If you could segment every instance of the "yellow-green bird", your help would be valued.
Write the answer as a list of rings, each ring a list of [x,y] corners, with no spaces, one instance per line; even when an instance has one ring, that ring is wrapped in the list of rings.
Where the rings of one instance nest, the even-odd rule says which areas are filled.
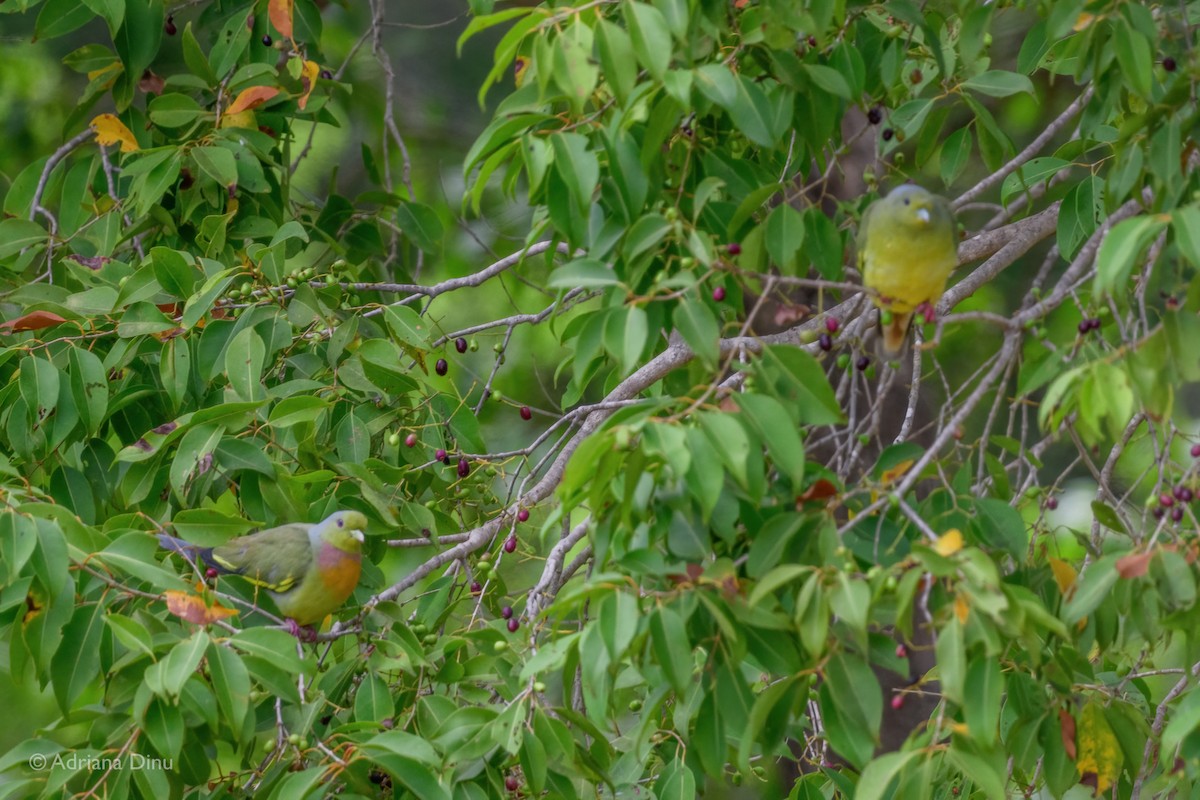
[[[235,538],[217,547],[202,547],[166,534],[158,534],[162,546],[210,569],[210,574],[235,574],[267,590],[281,613],[288,618],[291,632],[299,637],[302,627],[318,623],[344,603],[356,587],[361,573],[362,547],[367,519],[361,512],[340,510],[317,524],[292,523]]]
[[[920,312],[932,322],[934,305],[944,292],[947,280],[957,264],[958,239],[953,213],[947,201],[916,185],[906,184],[893,189],[887,196],[872,203],[863,215],[857,238],[858,261],[864,285],[875,292],[873,300],[881,310],[882,355],[893,359],[901,353],[913,313]]]

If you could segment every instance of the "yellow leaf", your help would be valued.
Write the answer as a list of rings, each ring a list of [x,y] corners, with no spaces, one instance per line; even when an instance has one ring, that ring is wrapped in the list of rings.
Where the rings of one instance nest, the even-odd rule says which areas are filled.
[[[1060,559],[1050,556],[1048,559],[1054,578],[1059,587],[1062,594],[1067,597],[1069,591],[1074,587],[1077,577],[1076,573],[1071,565]]]
[[[1103,795],[1119,776],[1123,763],[1123,753],[1099,703],[1092,700],[1081,710],[1077,726],[1077,746],[1078,754],[1076,766],[1081,777],[1086,779],[1090,775],[1095,775],[1095,788],[1097,796]]]
[[[950,529],[941,536],[933,546],[933,549],[940,555],[947,557],[961,550],[963,546],[963,537],[961,532],[957,529]]]
[[[298,101],[298,105],[301,110],[305,108],[310,94],[315,86],[320,71],[320,67],[316,62],[310,61],[304,61],[301,76],[301,81],[303,89],[303,93]]]
[[[914,459],[908,459],[883,472],[880,480],[881,484],[885,486],[893,482],[907,473],[914,463]]]
[[[112,114],[101,114],[94,118],[91,123],[97,134],[97,141],[103,145],[120,144],[121,153],[135,152],[139,150],[139,146],[132,133],[119,118]]]
[[[202,597],[179,591],[169,590],[164,592],[169,612],[193,624],[204,625],[238,614],[236,610],[226,608],[215,600],[211,607],[207,605]]]
[[[1080,32],[1091,26],[1096,19],[1096,15],[1088,12],[1081,12],[1078,16],[1076,22],[1073,27],[1073,32]]]
[[[281,34],[289,39],[293,38],[293,20],[294,0],[269,0],[268,7],[268,14],[271,22]]]
[[[965,624],[968,619],[970,607],[964,595],[960,594],[955,597],[954,608],[956,616],[961,624]]]

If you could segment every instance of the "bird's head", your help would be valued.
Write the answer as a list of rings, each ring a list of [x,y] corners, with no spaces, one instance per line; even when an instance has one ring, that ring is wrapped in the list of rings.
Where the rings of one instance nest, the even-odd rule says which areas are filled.
[[[320,524],[321,534],[328,540],[344,549],[358,549],[365,540],[364,531],[367,525],[367,518],[359,511],[340,511],[333,514]]]
[[[906,184],[893,189],[887,196],[885,204],[890,210],[892,215],[908,224],[921,227],[928,226],[937,219],[938,213],[935,196],[923,188],[913,184]]]

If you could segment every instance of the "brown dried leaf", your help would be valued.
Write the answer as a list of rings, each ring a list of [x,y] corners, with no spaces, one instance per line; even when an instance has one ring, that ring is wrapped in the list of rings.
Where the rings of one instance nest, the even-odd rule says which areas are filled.
[[[268,7],[268,13],[271,23],[281,34],[289,39],[293,38],[293,22],[294,0],[269,0]]]
[[[1143,576],[1147,573],[1149,564],[1154,554],[1153,550],[1142,553],[1132,553],[1117,559],[1115,566],[1120,577],[1124,579],[1131,579]]]
[[[1069,758],[1073,761],[1077,758],[1076,737],[1076,730],[1075,721],[1072,715],[1066,709],[1059,709],[1058,713],[1060,721],[1062,743],[1065,751]]]

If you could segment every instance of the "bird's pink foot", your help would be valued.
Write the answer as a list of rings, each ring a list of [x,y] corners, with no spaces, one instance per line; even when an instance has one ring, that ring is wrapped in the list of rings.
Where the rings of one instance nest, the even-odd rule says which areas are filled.
[[[287,629],[289,633],[303,642],[310,643],[316,641],[317,635],[316,630],[309,626],[301,626],[294,620],[288,617],[287,622]]]
[[[925,323],[928,324],[932,323],[936,318],[936,313],[932,303],[925,301],[916,306],[914,310],[917,313],[921,315]]]

